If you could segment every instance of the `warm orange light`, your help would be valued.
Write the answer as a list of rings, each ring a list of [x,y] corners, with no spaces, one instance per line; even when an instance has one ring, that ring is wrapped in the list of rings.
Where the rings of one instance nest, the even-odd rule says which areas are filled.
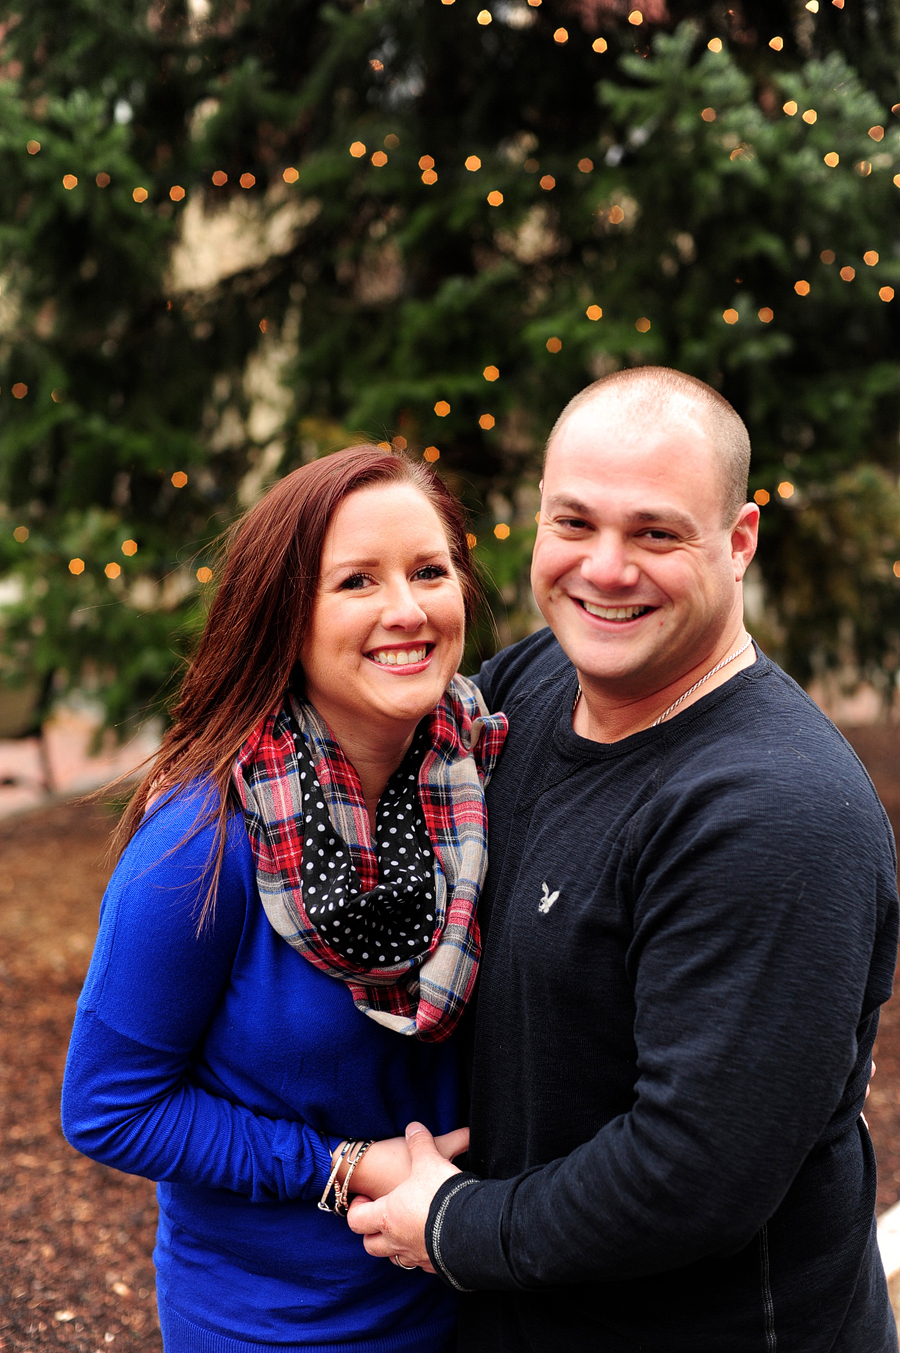
[[[791,116],[795,116],[799,108],[795,100],[788,100],[783,106],[783,110],[786,115]]]
[[[62,182],[65,189],[70,190],[74,189],[78,183],[78,177],[72,174],[67,174],[63,176]]]
[[[478,420],[479,426],[484,430],[491,430],[495,425],[496,420],[493,415],[489,414],[482,414]]]
[[[580,172],[586,174],[592,172],[594,168],[594,164],[592,160],[586,157],[579,160],[577,166]]]
[[[820,258],[823,263],[830,265],[835,262],[835,252],[829,249],[825,249],[820,253]]]
[[[795,490],[793,484],[789,481],[781,481],[777,487],[778,494],[783,498],[787,499],[793,496]]]
[[[259,329],[263,334],[267,333],[268,329],[268,322],[266,318],[264,318],[259,321]]]
[[[107,187],[111,180],[109,174],[101,170],[95,177],[95,182],[98,187],[103,188]]]
[[[783,48],[784,44],[783,40],[780,36],[776,36],[769,40],[769,47],[774,50],[780,52]]]
[[[545,346],[548,352],[555,354],[561,351],[562,345],[562,340],[556,336],[551,336],[546,342]]]
[[[893,300],[895,293],[894,288],[888,286],[884,286],[879,289],[879,298],[884,302],[889,302]]]
[[[355,158],[360,158],[366,154],[366,144],[358,140],[351,143],[349,150],[350,155]]]
[[[638,9],[634,9],[627,15],[628,23],[634,26],[640,26],[643,22],[644,17],[642,11]]]
[[[884,126],[876,125],[868,128],[868,135],[873,141],[880,142],[884,137],[885,131]]]
[[[715,109],[711,107],[706,107],[700,112],[701,119],[708,123],[713,122],[716,118],[717,114]]]
[[[147,200],[149,196],[149,192],[146,188],[139,186],[134,189],[132,193],[133,200],[140,205]]]
[[[188,481],[188,477],[186,473],[182,471],[175,471],[171,477],[171,482],[174,487],[179,488],[185,487]]]
[[[855,169],[857,173],[860,177],[868,177],[872,171],[872,163],[866,160],[862,160],[856,164]]]
[[[707,45],[709,50],[714,53],[720,53],[723,49],[723,44],[720,38],[715,37],[710,40]]]
[[[560,45],[567,43],[569,36],[568,30],[563,27],[559,27],[554,32],[553,37],[555,42]]]
[[[477,545],[477,537],[471,533],[467,533],[466,538],[467,544],[470,550],[475,548]]]
[[[867,250],[863,256],[864,262],[871,267],[877,265],[879,261],[879,255],[877,251],[873,250]]]
[[[185,189],[179,185],[173,185],[169,191],[169,196],[172,201],[178,202],[183,200],[186,195]]]
[[[122,553],[129,557],[134,556],[138,550],[137,542],[132,539],[127,539],[122,543],[121,548]]]
[[[644,317],[640,317],[635,323],[636,330],[641,333],[646,333],[652,328],[650,318]]]
[[[396,450],[405,450],[408,446],[408,441],[406,437],[401,434],[396,434],[391,440],[392,447]]]
[[[388,163],[388,155],[383,151],[375,151],[371,157],[371,162],[374,167],[382,167]]]
[[[893,571],[894,576],[900,578],[900,560],[894,562],[892,571]]]
[[[293,184],[297,182],[299,178],[299,171],[294,167],[288,167],[284,169],[282,176],[285,183],[289,184]]]
[[[501,205],[504,200],[503,194],[496,190],[492,190],[487,196],[487,200],[490,205],[494,207]]]
[[[556,187],[556,179],[551,175],[543,175],[539,181],[539,185],[544,191],[549,191]]]
[[[823,159],[826,165],[831,168],[837,167],[840,158],[837,152],[832,151],[824,155]]]
[[[624,210],[618,205],[614,205],[610,210],[608,218],[611,224],[616,225],[622,223],[625,218]]]
[[[723,319],[727,324],[732,325],[736,324],[739,319],[739,314],[737,310],[732,308],[728,308],[723,313]]]
[[[432,169],[435,164],[434,158],[429,155],[423,155],[419,158],[418,165],[421,171]]]
[[[813,109],[809,109],[804,111],[801,116],[803,121],[812,126],[817,120],[817,112]]]
[[[774,313],[772,309],[768,307],[763,307],[758,312],[758,317],[761,322],[766,323],[770,323],[774,318]]]
[[[438,178],[437,172],[432,169],[427,169],[421,174],[421,179],[423,183],[429,186],[437,182]]]
[[[502,541],[508,538],[510,534],[510,528],[508,524],[504,523],[498,523],[494,528],[494,536]]]
[[[445,400],[438,400],[434,406],[434,413],[439,417],[445,417],[451,412],[451,405]]]
[[[108,578],[113,579],[119,577],[121,573],[121,566],[115,562],[110,562],[105,566],[104,571],[105,574]]]
[[[85,562],[80,558],[77,557],[70,560],[68,564],[68,570],[74,575],[79,575],[83,573],[85,568]]]
[[[51,389],[51,400],[55,403],[62,403],[65,397],[63,391],[56,389]]]
[[[483,9],[476,15],[476,20],[479,25],[486,26],[492,23],[492,15],[489,10]]]
[[[801,296],[805,296],[809,294],[810,290],[810,284],[805,280],[800,279],[794,285],[794,289],[797,294]]]
[[[395,149],[399,147],[400,143],[399,137],[393,133],[388,133],[384,139],[384,144],[387,149]]]
[[[765,506],[770,500],[770,495],[768,491],[764,489],[759,489],[753,494],[754,501],[760,506]]]
[[[498,367],[494,365],[487,365],[483,371],[483,376],[486,381],[493,382],[499,378],[500,373]]]
[[[213,571],[207,566],[201,566],[196,571],[197,580],[202,584],[206,584],[212,581],[213,577]]]
[[[13,532],[14,539],[19,543],[23,543],[28,540],[30,533],[28,528],[24,526],[17,526]]]
[[[440,457],[440,450],[435,446],[431,445],[424,449],[423,454],[425,460],[430,463],[436,462]]]
[[[465,168],[470,172],[475,172],[481,168],[482,162],[478,156],[474,155],[469,155],[465,161]]]
[[[211,176],[213,184],[216,186],[222,186],[228,182],[228,176],[226,172],[221,170],[216,170]]]
[[[855,269],[851,266],[845,266],[840,269],[840,277],[847,282],[854,280],[856,274]]]
[[[608,49],[608,42],[603,38],[601,37],[594,40],[592,44],[592,51],[599,53],[605,53]]]
[[[252,173],[246,172],[240,176],[239,182],[241,187],[246,190],[252,188],[256,182],[255,176]]]
[[[586,317],[593,321],[598,321],[602,318],[603,314],[602,308],[596,304],[591,304],[586,310]]]
[[[27,384],[20,382],[15,382],[11,388],[11,393],[15,399],[20,400],[26,397],[28,393],[28,388]]]

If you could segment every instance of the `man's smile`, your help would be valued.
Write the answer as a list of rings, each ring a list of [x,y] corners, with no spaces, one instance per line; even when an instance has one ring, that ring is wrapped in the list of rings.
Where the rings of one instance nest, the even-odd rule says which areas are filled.
[[[602,606],[575,598],[576,602],[589,614],[608,621],[630,621],[645,614],[654,608],[648,605],[610,606]]]

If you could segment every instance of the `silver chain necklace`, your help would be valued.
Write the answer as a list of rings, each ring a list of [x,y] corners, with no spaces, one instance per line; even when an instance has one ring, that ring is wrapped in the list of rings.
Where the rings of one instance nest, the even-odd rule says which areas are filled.
[[[687,699],[717,673],[745,652],[752,642],[752,637],[748,635],[746,641],[729,656],[722,660],[696,682],[657,717],[649,727],[653,728],[660,724]],[[579,683],[573,704],[573,715],[582,694],[582,688]]]

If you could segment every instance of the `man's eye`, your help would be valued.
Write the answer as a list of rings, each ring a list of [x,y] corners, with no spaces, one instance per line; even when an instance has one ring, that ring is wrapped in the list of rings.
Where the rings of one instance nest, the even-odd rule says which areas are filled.
[[[584,519],[569,518],[558,519],[558,525],[566,529],[573,530],[581,530],[588,529],[589,525]]]
[[[644,537],[654,542],[667,542],[673,540],[674,536],[671,533],[661,529],[649,529],[644,533]]]

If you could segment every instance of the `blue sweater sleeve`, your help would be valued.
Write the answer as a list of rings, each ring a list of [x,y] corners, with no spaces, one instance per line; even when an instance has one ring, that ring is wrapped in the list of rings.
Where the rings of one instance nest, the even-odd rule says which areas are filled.
[[[62,1106],[63,1131],[73,1146],[107,1165],[153,1179],[235,1191],[256,1200],[314,1198],[325,1188],[333,1143],[302,1122],[264,1116],[199,1084],[204,1034],[231,978],[247,912],[256,895],[253,862],[240,817],[230,822],[214,920],[197,936],[197,913],[206,890],[213,830],[207,826],[189,836],[203,807],[201,800],[181,798],[166,804],[140,828],[116,869],[102,904],[99,935],[72,1034],[64,1082]]]

